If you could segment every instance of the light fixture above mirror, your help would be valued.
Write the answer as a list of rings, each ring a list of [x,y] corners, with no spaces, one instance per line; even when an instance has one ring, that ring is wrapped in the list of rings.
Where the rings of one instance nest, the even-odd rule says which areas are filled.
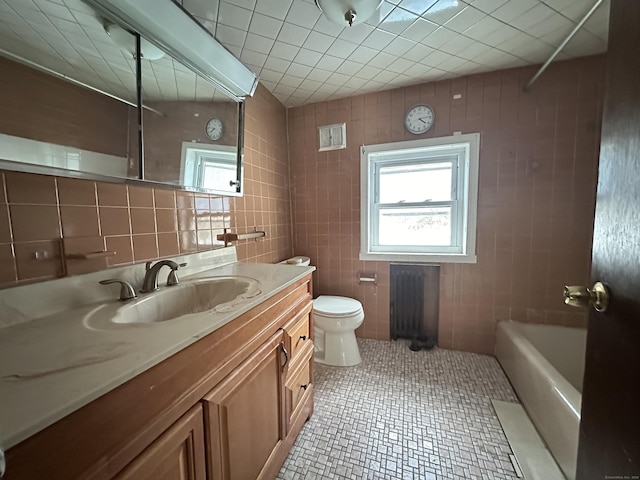
[[[204,28],[194,28],[194,19],[179,5],[171,0],[138,0],[134,2],[129,0],[83,0],[104,16],[139,34],[148,41],[212,83],[223,92],[238,100],[253,95],[258,83],[256,75],[221,44]]]

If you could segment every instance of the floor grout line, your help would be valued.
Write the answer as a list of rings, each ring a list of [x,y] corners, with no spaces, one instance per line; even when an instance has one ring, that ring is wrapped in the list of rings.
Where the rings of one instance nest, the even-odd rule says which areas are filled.
[[[518,402],[514,392],[495,358],[470,353],[436,349],[429,351],[411,352],[408,341],[389,342],[359,339],[363,363],[355,367],[339,368],[315,364],[315,412],[300,434],[278,476],[279,480],[324,479],[394,479],[456,480],[461,479],[517,480],[510,458],[511,449],[491,403],[491,399]]]

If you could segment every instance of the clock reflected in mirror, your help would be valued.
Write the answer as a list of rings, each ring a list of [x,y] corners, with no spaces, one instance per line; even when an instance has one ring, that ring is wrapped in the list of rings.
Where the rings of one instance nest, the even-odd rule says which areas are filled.
[[[408,111],[405,117],[405,127],[409,133],[418,135],[427,132],[433,126],[435,119],[435,111],[428,105],[421,104],[413,107]]]
[[[211,141],[216,141],[222,138],[224,129],[221,120],[217,118],[212,118],[207,122],[205,130],[207,136]]]

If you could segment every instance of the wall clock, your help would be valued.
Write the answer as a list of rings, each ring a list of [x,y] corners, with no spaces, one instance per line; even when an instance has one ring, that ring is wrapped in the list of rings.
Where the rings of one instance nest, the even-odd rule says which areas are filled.
[[[216,118],[212,118],[207,122],[205,130],[208,138],[214,141],[218,140],[222,137],[223,133],[223,125],[220,119]]]
[[[405,126],[408,131],[413,134],[421,134],[427,132],[433,125],[435,118],[435,112],[429,105],[420,104],[411,108],[407,113],[405,117]]]

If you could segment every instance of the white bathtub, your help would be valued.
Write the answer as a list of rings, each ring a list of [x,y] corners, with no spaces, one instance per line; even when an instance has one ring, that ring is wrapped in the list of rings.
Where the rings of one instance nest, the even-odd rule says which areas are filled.
[[[586,344],[586,329],[572,328],[557,326],[530,324],[512,321],[499,321],[497,327],[496,356],[505,371],[525,409],[559,465],[568,479],[575,479],[581,404],[581,396]]]

